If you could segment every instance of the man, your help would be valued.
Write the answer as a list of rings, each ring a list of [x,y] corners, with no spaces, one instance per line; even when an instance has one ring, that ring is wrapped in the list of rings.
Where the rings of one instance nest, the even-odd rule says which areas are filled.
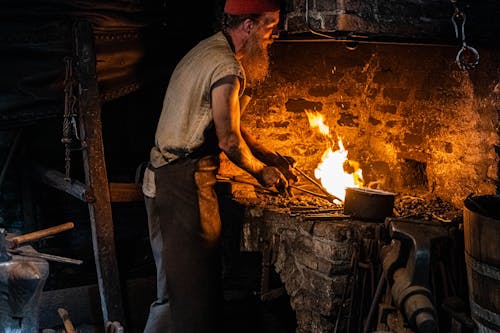
[[[204,333],[221,332],[222,293],[219,248],[221,226],[217,198],[214,189],[219,163],[218,155],[223,151],[231,161],[254,177],[264,187],[274,186],[281,191],[287,188],[289,180],[296,180],[286,161],[255,141],[252,137],[240,129],[240,103],[247,79],[256,82],[265,79],[269,63],[267,51],[273,40],[273,33],[279,21],[279,3],[275,0],[227,0],[225,4],[223,30],[202,41],[186,54],[176,67],[170,79],[155,136],[155,145],[151,151],[150,165],[145,173],[143,186],[148,214],[151,243],[157,269],[157,299],[151,306],[145,332]]]

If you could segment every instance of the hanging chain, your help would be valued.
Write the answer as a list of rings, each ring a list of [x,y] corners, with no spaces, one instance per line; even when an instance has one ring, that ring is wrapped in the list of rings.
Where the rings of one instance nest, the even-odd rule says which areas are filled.
[[[61,141],[64,145],[65,151],[65,181],[71,181],[70,173],[71,165],[71,154],[73,139],[73,135],[79,140],[77,124],[76,120],[77,114],[76,102],[77,100],[73,90],[75,85],[75,80],[73,72],[73,59],[70,57],[64,57],[65,65],[65,71],[64,92],[65,96],[63,122],[62,137]]]
[[[459,51],[456,56],[456,62],[459,68],[463,70],[467,70],[474,69],[478,65],[479,61],[479,55],[478,51],[474,48],[466,44],[465,35],[465,28],[466,16],[464,12],[459,9],[457,4],[457,0],[450,0],[454,7],[454,12],[451,19],[454,27],[456,38],[460,40],[461,38],[462,47]]]

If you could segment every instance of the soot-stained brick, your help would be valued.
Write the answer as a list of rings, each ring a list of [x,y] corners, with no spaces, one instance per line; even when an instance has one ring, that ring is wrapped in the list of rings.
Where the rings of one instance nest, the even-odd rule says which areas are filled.
[[[255,127],[258,128],[266,128],[270,127],[270,124],[266,122],[261,119],[257,119],[255,122]]]
[[[397,107],[394,105],[379,105],[375,108],[383,113],[396,114],[397,110]]]
[[[426,90],[420,89],[415,91],[415,99],[420,100],[430,100],[432,95],[430,90]]]
[[[335,102],[335,105],[343,110],[349,110],[350,108],[350,103],[346,102]]]
[[[398,123],[397,121],[387,121],[386,124],[387,127],[390,128],[394,128]]]
[[[337,26],[338,24],[339,19],[339,15],[335,14],[336,15],[331,15],[325,14],[323,19],[324,21],[325,26],[331,26],[329,27]]]
[[[298,17],[293,17],[289,18],[287,22],[288,26],[288,29],[292,31],[306,31],[307,29],[307,27],[303,18],[304,17],[296,16]]]
[[[401,110],[401,115],[404,117],[410,117],[416,113],[416,109],[415,111],[414,106],[403,106]]]
[[[324,1],[317,1],[316,6],[317,6],[317,10],[321,12],[326,11],[333,11],[337,9],[337,2],[335,1],[328,1],[322,0]]]
[[[445,152],[450,153],[454,152],[453,151],[453,147],[452,143],[448,142],[445,142],[444,148]]]
[[[340,113],[340,119],[336,122],[341,126],[354,127],[358,127],[359,125],[359,118],[349,113]]]
[[[385,88],[383,92],[384,97],[386,97],[392,100],[399,101],[406,101],[409,95],[409,90],[405,88]]]
[[[411,133],[405,133],[403,141],[406,145],[415,146],[420,145],[423,143],[423,139],[422,136],[413,134]]]
[[[282,121],[278,122],[274,122],[273,124],[275,128],[285,128],[289,126],[290,122],[288,121]]]
[[[300,113],[305,111],[306,110],[322,111],[323,105],[321,102],[316,102],[310,101],[303,99],[291,99],[286,102],[286,108],[288,112]]]
[[[381,124],[381,121],[373,117],[369,117],[368,121],[369,121],[370,124],[375,126]]]
[[[344,89],[344,94],[350,97],[358,96],[359,95],[359,91],[355,87],[349,86]]]
[[[338,88],[335,86],[317,86],[310,88],[308,92],[311,96],[320,97],[325,97],[333,94],[338,91]]]
[[[357,82],[363,84],[365,84],[367,81],[367,73],[358,73],[352,78]]]
[[[375,99],[378,93],[378,89],[374,88],[373,88],[369,89],[369,90],[367,94],[367,98],[371,99]]]
[[[282,141],[289,141],[290,139],[290,135],[289,133],[285,133],[283,134],[278,134],[276,137],[277,140]]]
[[[386,85],[393,82],[397,77],[392,71],[390,68],[381,68],[381,70],[375,73],[374,77],[373,78],[373,83],[376,83],[382,85]]]

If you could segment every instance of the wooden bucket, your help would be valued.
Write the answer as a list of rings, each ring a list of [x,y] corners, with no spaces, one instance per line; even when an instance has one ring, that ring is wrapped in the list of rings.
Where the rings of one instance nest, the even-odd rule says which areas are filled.
[[[465,254],[471,311],[471,315],[478,327],[477,332],[493,333],[500,332],[500,196],[496,195],[482,195],[484,196],[468,197],[464,202],[464,230]]]

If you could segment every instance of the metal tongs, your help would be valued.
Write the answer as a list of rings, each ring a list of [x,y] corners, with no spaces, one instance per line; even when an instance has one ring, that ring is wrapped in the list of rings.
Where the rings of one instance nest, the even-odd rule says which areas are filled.
[[[298,172],[314,185],[320,189],[324,194],[319,194],[302,188],[294,185],[289,185],[290,188],[296,189],[315,196],[325,199],[329,201],[337,200],[343,203],[343,200],[334,195],[330,193],[319,183],[309,176],[303,171],[296,166],[296,163],[291,163],[286,157],[282,155],[278,152],[275,152],[276,155],[283,159],[286,163],[290,167]]]
[[[236,183],[244,184],[253,186],[255,189],[268,194],[277,195],[280,193],[276,191],[269,188],[263,187],[263,186],[252,181],[238,178],[235,176],[231,175],[227,175],[217,174],[216,176],[216,180],[221,181]]]

